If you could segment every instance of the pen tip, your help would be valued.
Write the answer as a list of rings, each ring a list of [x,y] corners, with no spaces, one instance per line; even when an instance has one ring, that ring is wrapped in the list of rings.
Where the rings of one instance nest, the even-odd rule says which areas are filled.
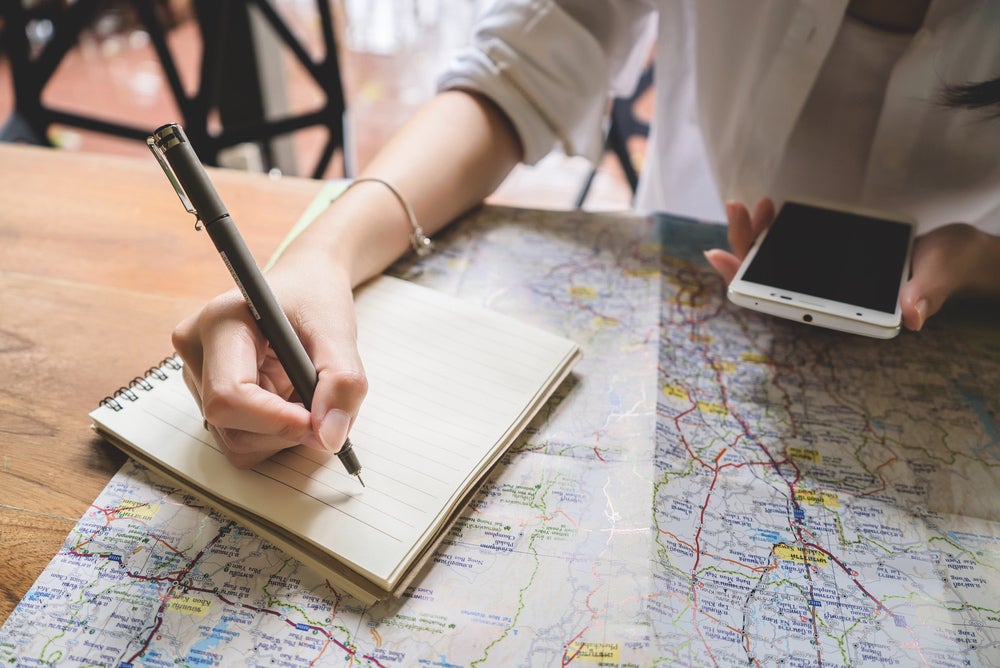
[[[362,487],[366,487],[366,486],[361,477],[360,474],[356,474],[356,476],[359,482],[361,483]]]

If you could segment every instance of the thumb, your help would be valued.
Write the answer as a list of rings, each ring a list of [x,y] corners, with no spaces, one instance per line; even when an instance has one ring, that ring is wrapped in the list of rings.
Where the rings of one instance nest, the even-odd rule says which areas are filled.
[[[926,290],[912,278],[902,288],[900,294],[901,317],[903,326],[914,331],[919,331],[929,316],[936,312],[940,305],[936,308],[931,308],[931,298],[926,294]]]
[[[952,294],[986,294],[995,289],[1000,274],[997,270],[1000,245],[995,237],[965,223],[953,223],[935,229],[915,240],[912,262],[912,275],[900,292],[900,302],[904,327],[918,331],[930,316],[936,313]]]
[[[307,445],[331,452],[338,452],[345,442],[367,392],[367,378],[353,337],[334,341],[326,340],[320,343],[305,341],[317,370],[318,379],[311,406],[311,424],[315,440]]]
[[[937,312],[945,302],[955,287],[955,270],[947,253],[943,252],[932,240],[918,239],[913,255],[911,276],[900,291],[900,302],[903,325],[910,330],[919,331],[923,326],[928,318]]]

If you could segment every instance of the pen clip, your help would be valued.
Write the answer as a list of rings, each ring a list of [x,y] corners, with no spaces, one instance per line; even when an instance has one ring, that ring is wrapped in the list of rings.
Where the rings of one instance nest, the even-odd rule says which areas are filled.
[[[154,135],[147,137],[147,145],[161,167],[179,198],[186,211],[196,216],[195,229],[200,231],[202,229],[200,217],[184,190],[174,171],[165,157],[164,153],[158,146]]]

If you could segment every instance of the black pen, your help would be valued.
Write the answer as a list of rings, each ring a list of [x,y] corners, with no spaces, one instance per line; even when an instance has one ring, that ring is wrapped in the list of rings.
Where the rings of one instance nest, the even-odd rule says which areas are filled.
[[[148,146],[160,164],[188,212],[193,213],[206,230],[244,297],[254,319],[276,354],[306,409],[310,409],[318,377],[315,367],[269,287],[226,208],[217,193],[181,126],[172,122],[157,128],[147,140]],[[348,472],[364,484],[360,476],[361,467],[349,437],[337,455]]]

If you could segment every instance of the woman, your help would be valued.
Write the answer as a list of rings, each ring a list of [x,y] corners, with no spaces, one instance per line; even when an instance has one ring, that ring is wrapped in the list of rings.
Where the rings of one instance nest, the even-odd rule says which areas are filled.
[[[246,467],[296,443],[337,452],[346,438],[366,392],[365,374],[356,349],[352,288],[380,272],[422,239],[406,206],[430,235],[489,195],[519,161],[534,162],[555,147],[596,160],[603,147],[602,124],[609,94],[624,94],[633,85],[656,37],[656,115],[637,199],[638,208],[728,221],[731,251],[711,250],[707,258],[729,280],[756,235],[774,217],[771,199],[761,199],[752,214],[741,202],[793,194],[901,211],[919,221],[912,276],[901,294],[904,326],[916,330],[953,294],[1000,293],[1000,123],[990,122],[982,111],[943,103],[949,96],[972,106],[991,101],[989,87],[964,85],[993,78],[1000,69],[1000,10],[995,3],[939,0],[888,1],[778,0],[755,2],[716,0],[505,0],[494,3],[479,25],[472,46],[456,54],[440,82],[441,91],[383,148],[354,185],[287,249],[267,277],[317,367],[319,378],[311,413],[290,399],[291,387],[235,290],[220,296],[177,327],[173,343],[185,361],[185,376],[233,465]]]

